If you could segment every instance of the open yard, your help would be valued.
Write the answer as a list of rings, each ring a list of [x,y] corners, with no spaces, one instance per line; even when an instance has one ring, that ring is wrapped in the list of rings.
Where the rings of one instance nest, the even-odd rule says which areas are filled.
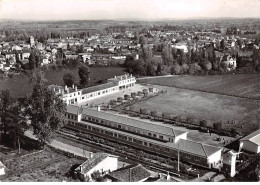
[[[0,81],[0,91],[8,89],[10,92],[12,96],[16,97],[23,96],[32,91],[32,84],[28,84],[28,78],[23,76],[16,76],[11,79]],[[90,82],[89,86],[93,86],[99,84],[103,81],[109,78],[112,78],[119,75],[125,74],[128,72],[125,72],[125,68],[119,67],[91,67],[90,70]],[[79,69],[65,69],[63,70],[51,71],[47,71],[46,73],[46,77],[48,80],[47,84],[53,84],[64,85],[63,80],[64,73],[65,74],[69,72],[72,73],[75,77],[76,83],[79,83],[78,70]]]
[[[181,75],[181,76],[150,78],[152,79],[143,79],[138,82],[145,83],[154,84],[164,86],[180,88],[195,90],[214,93],[221,94],[236,96],[240,97],[251,98],[255,99],[260,100],[260,74],[238,74],[234,75],[222,75],[200,76],[187,76]]]
[[[216,122],[223,121],[223,128],[235,128],[243,134],[248,134],[254,131],[259,128],[259,117],[257,118],[260,112],[260,102],[256,100],[240,98],[216,94],[177,88],[161,86],[153,85],[160,90],[167,90],[167,93],[161,94],[160,95],[145,101],[140,102],[133,105],[136,111],[142,108],[146,108],[151,111],[151,110],[155,110],[159,113],[167,112],[175,116],[181,116],[185,118],[194,118],[200,120],[207,120],[209,125],[211,125]],[[230,121],[234,120],[236,124],[227,123],[228,121],[232,122]]]
[[[15,159],[9,160],[3,162],[7,168],[5,176],[1,177],[1,181],[8,182],[19,182],[23,181],[26,182],[30,181],[37,182],[35,181],[41,182],[60,181],[76,181],[66,175],[69,171],[72,166],[81,164],[84,161],[79,159],[74,158],[70,158],[58,153],[54,152],[50,150],[45,150],[34,153],[28,155],[23,157],[19,157]]]

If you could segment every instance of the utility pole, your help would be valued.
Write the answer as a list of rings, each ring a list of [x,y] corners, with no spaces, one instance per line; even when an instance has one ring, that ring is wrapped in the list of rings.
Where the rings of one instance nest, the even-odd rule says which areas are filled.
[[[180,161],[179,154],[179,143],[178,145],[178,173],[180,171],[179,164],[179,159]]]

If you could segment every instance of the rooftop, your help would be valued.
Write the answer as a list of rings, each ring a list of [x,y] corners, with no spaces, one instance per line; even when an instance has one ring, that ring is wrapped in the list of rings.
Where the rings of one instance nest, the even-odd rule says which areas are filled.
[[[80,171],[80,167],[82,167],[82,169],[81,173],[85,174],[89,171],[99,163],[105,159],[107,157],[116,157],[118,156],[111,155],[107,153],[95,153],[92,158],[90,158],[83,163],[78,167],[74,170],[79,171]]]
[[[244,141],[247,140],[252,142],[258,145],[259,147],[260,145],[260,129],[259,129],[254,132],[248,135],[241,139],[240,140],[240,141]]]
[[[82,89],[82,95],[85,94],[94,92],[107,89],[108,88],[114,87],[118,85],[112,82],[109,82],[107,83],[95,86]]]
[[[108,174],[108,176],[109,176],[117,180],[117,181],[126,182],[138,182],[145,179],[149,178],[151,175],[151,173],[144,167],[140,164],[136,164],[134,165],[129,165],[125,167],[119,169]]]
[[[200,143],[193,141],[180,139],[177,143],[167,142],[166,143],[152,139],[142,137],[142,136],[137,135],[122,131],[119,130],[115,131],[119,134],[126,135],[130,137],[138,139],[147,141],[147,142],[161,146],[172,148],[172,149],[177,150],[178,148],[178,143],[179,145],[179,150],[184,152],[194,154],[200,156],[207,157],[216,152],[222,149],[222,148],[217,147]],[[108,128],[106,127],[91,123],[88,122],[87,124],[91,126],[93,126],[100,129],[109,131],[113,132],[116,130],[114,129]],[[82,124],[86,123],[85,121],[81,121]]]
[[[158,133],[165,134],[171,136],[177,136],[186,133],[185,131],[177,130],[175,130],[171,127],[160,125],[158,124],[145,122],[140,120],[134,119],[129,118],[102,111],[99,111],[87,108],[84,108],[83,110],[83,114],[106,120],[113,122],[120,123],[130,126],[135,127],[146,130],[150,130]]]

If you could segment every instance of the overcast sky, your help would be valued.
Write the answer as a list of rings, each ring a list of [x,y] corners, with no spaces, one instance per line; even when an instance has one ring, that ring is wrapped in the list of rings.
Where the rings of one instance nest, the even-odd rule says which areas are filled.
[[[133,18],[144,19],[181,18],[216,17],[256,17],[260,18],[260,0],[0,0],[0,18],[21,19],[35,19],[46,20],[63,19],[61,20],[70,19],[68,20],[77,19],[116,19]]]

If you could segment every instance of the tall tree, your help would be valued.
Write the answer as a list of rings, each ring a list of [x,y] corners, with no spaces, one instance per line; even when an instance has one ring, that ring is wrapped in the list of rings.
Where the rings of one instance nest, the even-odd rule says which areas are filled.
[[[81,64],[79,68],[78,73],[80,80],[80,82],[81,86],[86,87],[89,82],[89,76],[90,72],[89,67],[84,64]]]
[[[31,121],[31,125],[33,129],[33,133],[42,145],[50,142],[55,135],[55,131],[59,130],[64,124],[65,119],[64,114],[66,107],[65,105],[59,97],[57,97],[53,91],[45,86],[45,81],[40,80],[40,76],[44,78],[42,71],[36,71],[35,77],[32,78],[35,83],[32,93],[26,98],[27,104],[26,111],[28,116]]]
[[[63,77],[64,84],[70,87],[75,83],[75,77],[70,73],[66,73]]]
[[[170,66],[173,62],[172,48],[171,48],[170,44],[165,44],[163,47],[162,53],[162,57],[165,65],[166,65]]]

